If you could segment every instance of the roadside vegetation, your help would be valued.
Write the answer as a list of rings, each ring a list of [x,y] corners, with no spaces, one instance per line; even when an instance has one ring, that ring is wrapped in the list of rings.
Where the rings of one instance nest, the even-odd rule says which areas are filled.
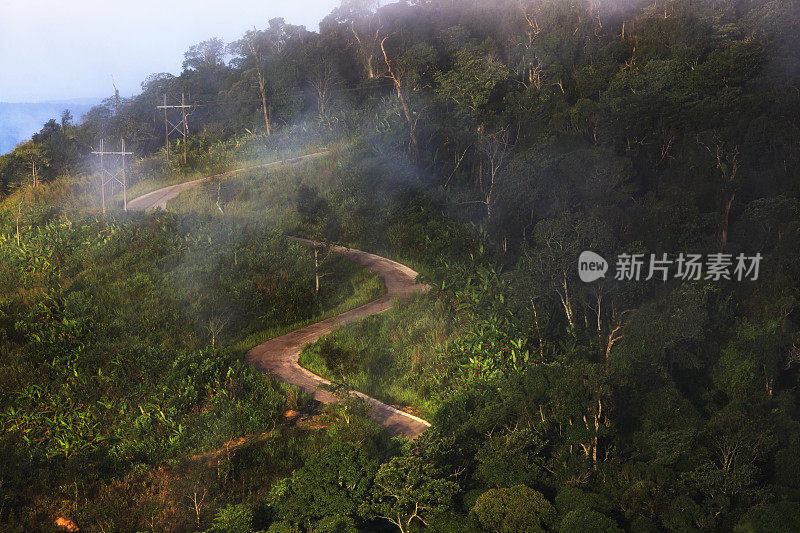
[[[342,258],[333,257],[327,262],[325,283],[315,292],[313,252],[265,226],[247,226],[201,215],[175,214],[85,216],[54,206],[63,186],[42,184],[36,193],[49,202],[34,209],[43,219],[22,221],[18,245],[15,226],[4,225],[0,241],[0,322],[3,326],[0,407],[4,464],[0,473],[7,520],[28,528],[39,522],[36,508],[67,515],[78,522],[119,529],[132,504],[143,519],[160,506],[177,506],[170,516],[163,516],[162,527],[192,528],[180,478],[187,469],[200,479],[213,469],[183,464],[191,455],[218,448],[242,435],[270,434],[277,427],[287,432],[285,411],[302,409],[305,397],[250,368],[242,359],[245,351],[262,340],[374,299],[384,290],[377,278]],[[202,518],[230,496],[230,485],[205,486],[198,509]],[[159,503],[147,495],[147,485],[157,482],[169,487]],[[292,458],[274,460],[274,469],[291,472]],[[12,207],[16,198],[12,194],[3,204]],[[121,499],[120,490],[133,499]]]
[[[440,301],[427,296],[415,296],[410,302],[398,302],[390,311],[345,326],[301,351],[300,364],[314,372],[351,389],[360,391],[391,405],[416,408],[418,414],[424,418],[432,417],[441,402],[440,394],[446,389],[441,385],[454,370],[448,352],[448,344],[456,336],[457,326]]]

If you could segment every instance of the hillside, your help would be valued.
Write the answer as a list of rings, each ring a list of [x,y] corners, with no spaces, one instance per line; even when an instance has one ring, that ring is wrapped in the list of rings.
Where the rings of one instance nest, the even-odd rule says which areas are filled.
[[[797,531],[800,526],[800,391],[798,387],[800,265],[800,3],[759,0],[623,2],[433,0],[415,3],[342,2],[312,33],[279,18],[248,30],[233,44],[210,38],[188,49],[181,73],[151,75],[140,94],[95,106],[82,122],[51,122],[0,161],[0,454],[0,520],[12,531],[48,530],[60,519],[87,531],[169,531],[372,532]],[[349,311],[380,297],[381,280],[344,256],[394,260],[414,270],[428,289],[382,305],[380,314]],[[123,211],[121,183],[102,183],[92,151],[101,138],[127,140],[126,193],[133,207],[164,195],[154,212]],[[431,422],[414,441],[393,436],[362,395]],[[161,102],[188,101],[187,139],[174,133],[166,144]],[[318,392],[280,372],[281,360],[322,377],[331,384]],[[309,248],[290,236],[322,243]],[[266,353],[253,349],[277,338]]]

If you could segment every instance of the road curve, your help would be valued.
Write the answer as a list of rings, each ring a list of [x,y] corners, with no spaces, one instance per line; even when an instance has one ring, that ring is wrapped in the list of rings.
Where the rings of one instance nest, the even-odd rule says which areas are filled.
[[[246,359],[257,369],[269,373],[284,382],[294,385],[311,394],[316,400],[326,403],[337,403],[337,397],[321,387],[332,383],[300,366],[298,362],[299,354],[304,347],[343,325],[390,309],[395,299],[406,299],[416,292],[426,291],[427,287],[416,282],[417,273],[409,267],[385,258],[359,250],[332,245],[331,249],[378,275],[386,285],[386,292],[379,298],[362,306],[273,339],[251,349],[246,355]],[[395,435],[414,439],[430,426],[427,421],[383,403],[360,392],[354,392],[371,406],[370,416]],[[314,245],[313,240],[295,239],[308,245]]]
[[[337,403],[337,397],[321,387],[331,382],[300,366],[298,362],[299,354],[304,347],[343,325],[391,309],[394,299],[401,300],[406,299],[416,292],[424,292],[428,286],[416,283],[417,272],[397,262],[359,250],[332,245],[332,250],[368,269],[381,278],[387,290],[380,298],[359,307],[270,340],[251,349],[246,355],[246,359],[258,370],[269,373],[281,381],[296,386],[312,395],[315,399],[324,403]],[[355,390],[357,395],[371,405],[370,416],[394,435],[414,439],[429,427],[430,423],[418,417],[395,408]],[[128,210],[151,210],[157,208],[166,209],[167,202],[187,190],[207,180],[229,176],[247,169],[240,169],[158,189],[128,202]],[[248,168],[260,168],[322,155],[325,151],[300,157]],[[294,239],[308,245],[314,245],[313,241],[302,239]]]
[[[165,210],[168,202],[176,197],[183,192],[196,186],[206,181],[218,178],[225,178],[238,173],[248,170],[260,168],[265,168],[286,163],[290,163],[324,155],[328,151],[323,151],[292,158],[238,169],[206,177],[161,188],[145,194],[134,199],[127,203],[128,210],[142,211],[146,211],[160,208]]]

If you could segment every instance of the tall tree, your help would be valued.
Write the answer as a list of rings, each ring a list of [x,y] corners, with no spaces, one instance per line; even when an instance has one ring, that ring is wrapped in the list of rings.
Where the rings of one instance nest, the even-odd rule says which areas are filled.
[[[354,39],[354,43],[358,51],[358,55],[362,62],[364,70],[368,79],[375,79],[378,75],[378,44],[382,27],[378,11],[379,5],[379,0],[342,0],[341,6],[335,9],[331,15],[338,23],[346,26]]]
[[[397,526],[401,533],[409,533],[416,522],[426,525],[431,517],[447,508],[459,488],[455,483],[439,477],[433,465],[416,456],[403,456],[393,458],[381,466],[376,476],[372,492],[371,509],[375,516],[382,518]]]

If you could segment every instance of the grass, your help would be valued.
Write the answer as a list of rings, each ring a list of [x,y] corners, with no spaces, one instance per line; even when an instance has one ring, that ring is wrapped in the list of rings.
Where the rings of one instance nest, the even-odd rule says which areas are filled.
[[[149,173],[141,177],[128,188],[128,196],[129,200],[166,186],[173,185],[224,173],[241,168],[247,168],[281,161],[294,158],[318,151],[319,150],[309,150],[303,146],[292,149],[285,149],[265,154],[258,158],[242,160],[230,160],[215,166],[185,172],[177,171],[167,172],[160,174]],[[121,202],[121,194],[114,194],[114,202]]]
[[[380,278],[363,268],[357,266],[358,270],[350,279],[353,291],[351,295],[337,305],[305,320],[281,326],[270,328],[250,334],[233,344],[233,350],[243,353],[260,344],[274,338],[290,332],[361,306],[381,296],[385,291],[385,287]]]
[[[305,348],[300,355],[300,365],[335,382],[344,383],[351,388],[365,393],[389,404],[416,407],[424,417],[430,417],[437,409],[441,393],[447,385],[441,380],[450,363],[446,359],[446,347],[449,339],[458,332],[458,326],[449,314],[444,312],[439,301],[432,296],[419,294],[404,302],[396,302],[391,310],[342,327]]]
[[[192,212],[232,217],[244,224],[264,225],[275,230],[288,232],[294,229],[299,221],[296,213],[295,198],[297,190],[302,184],[313,185],[321,189],[332,186],[335,180],[334,169],[336,162],[335,152],[331,154],[290,163],[263,168],[253,168],[234,175],[210,180],[182,194],[168,203],[168,209],[175,212]]]
[[[171,164],[165,161],[163,152],[141,160],[132,165],[128,172],[129,187],[127,193],[129,200],[161,188],[239,169],[274,163],[325,150],[330,148],[316,140],[298,142],[289,135],[266,139],[263,135],[249,135],[212,146],[205,151],[191,154],[195,160],[189,169],[179,166],[183,154],[171,153]],[[118,191],[106,200],[110,205],[118,208],[122,207],[122,191]],[[332,142],[330,147],[336,148],[340,143]]]

